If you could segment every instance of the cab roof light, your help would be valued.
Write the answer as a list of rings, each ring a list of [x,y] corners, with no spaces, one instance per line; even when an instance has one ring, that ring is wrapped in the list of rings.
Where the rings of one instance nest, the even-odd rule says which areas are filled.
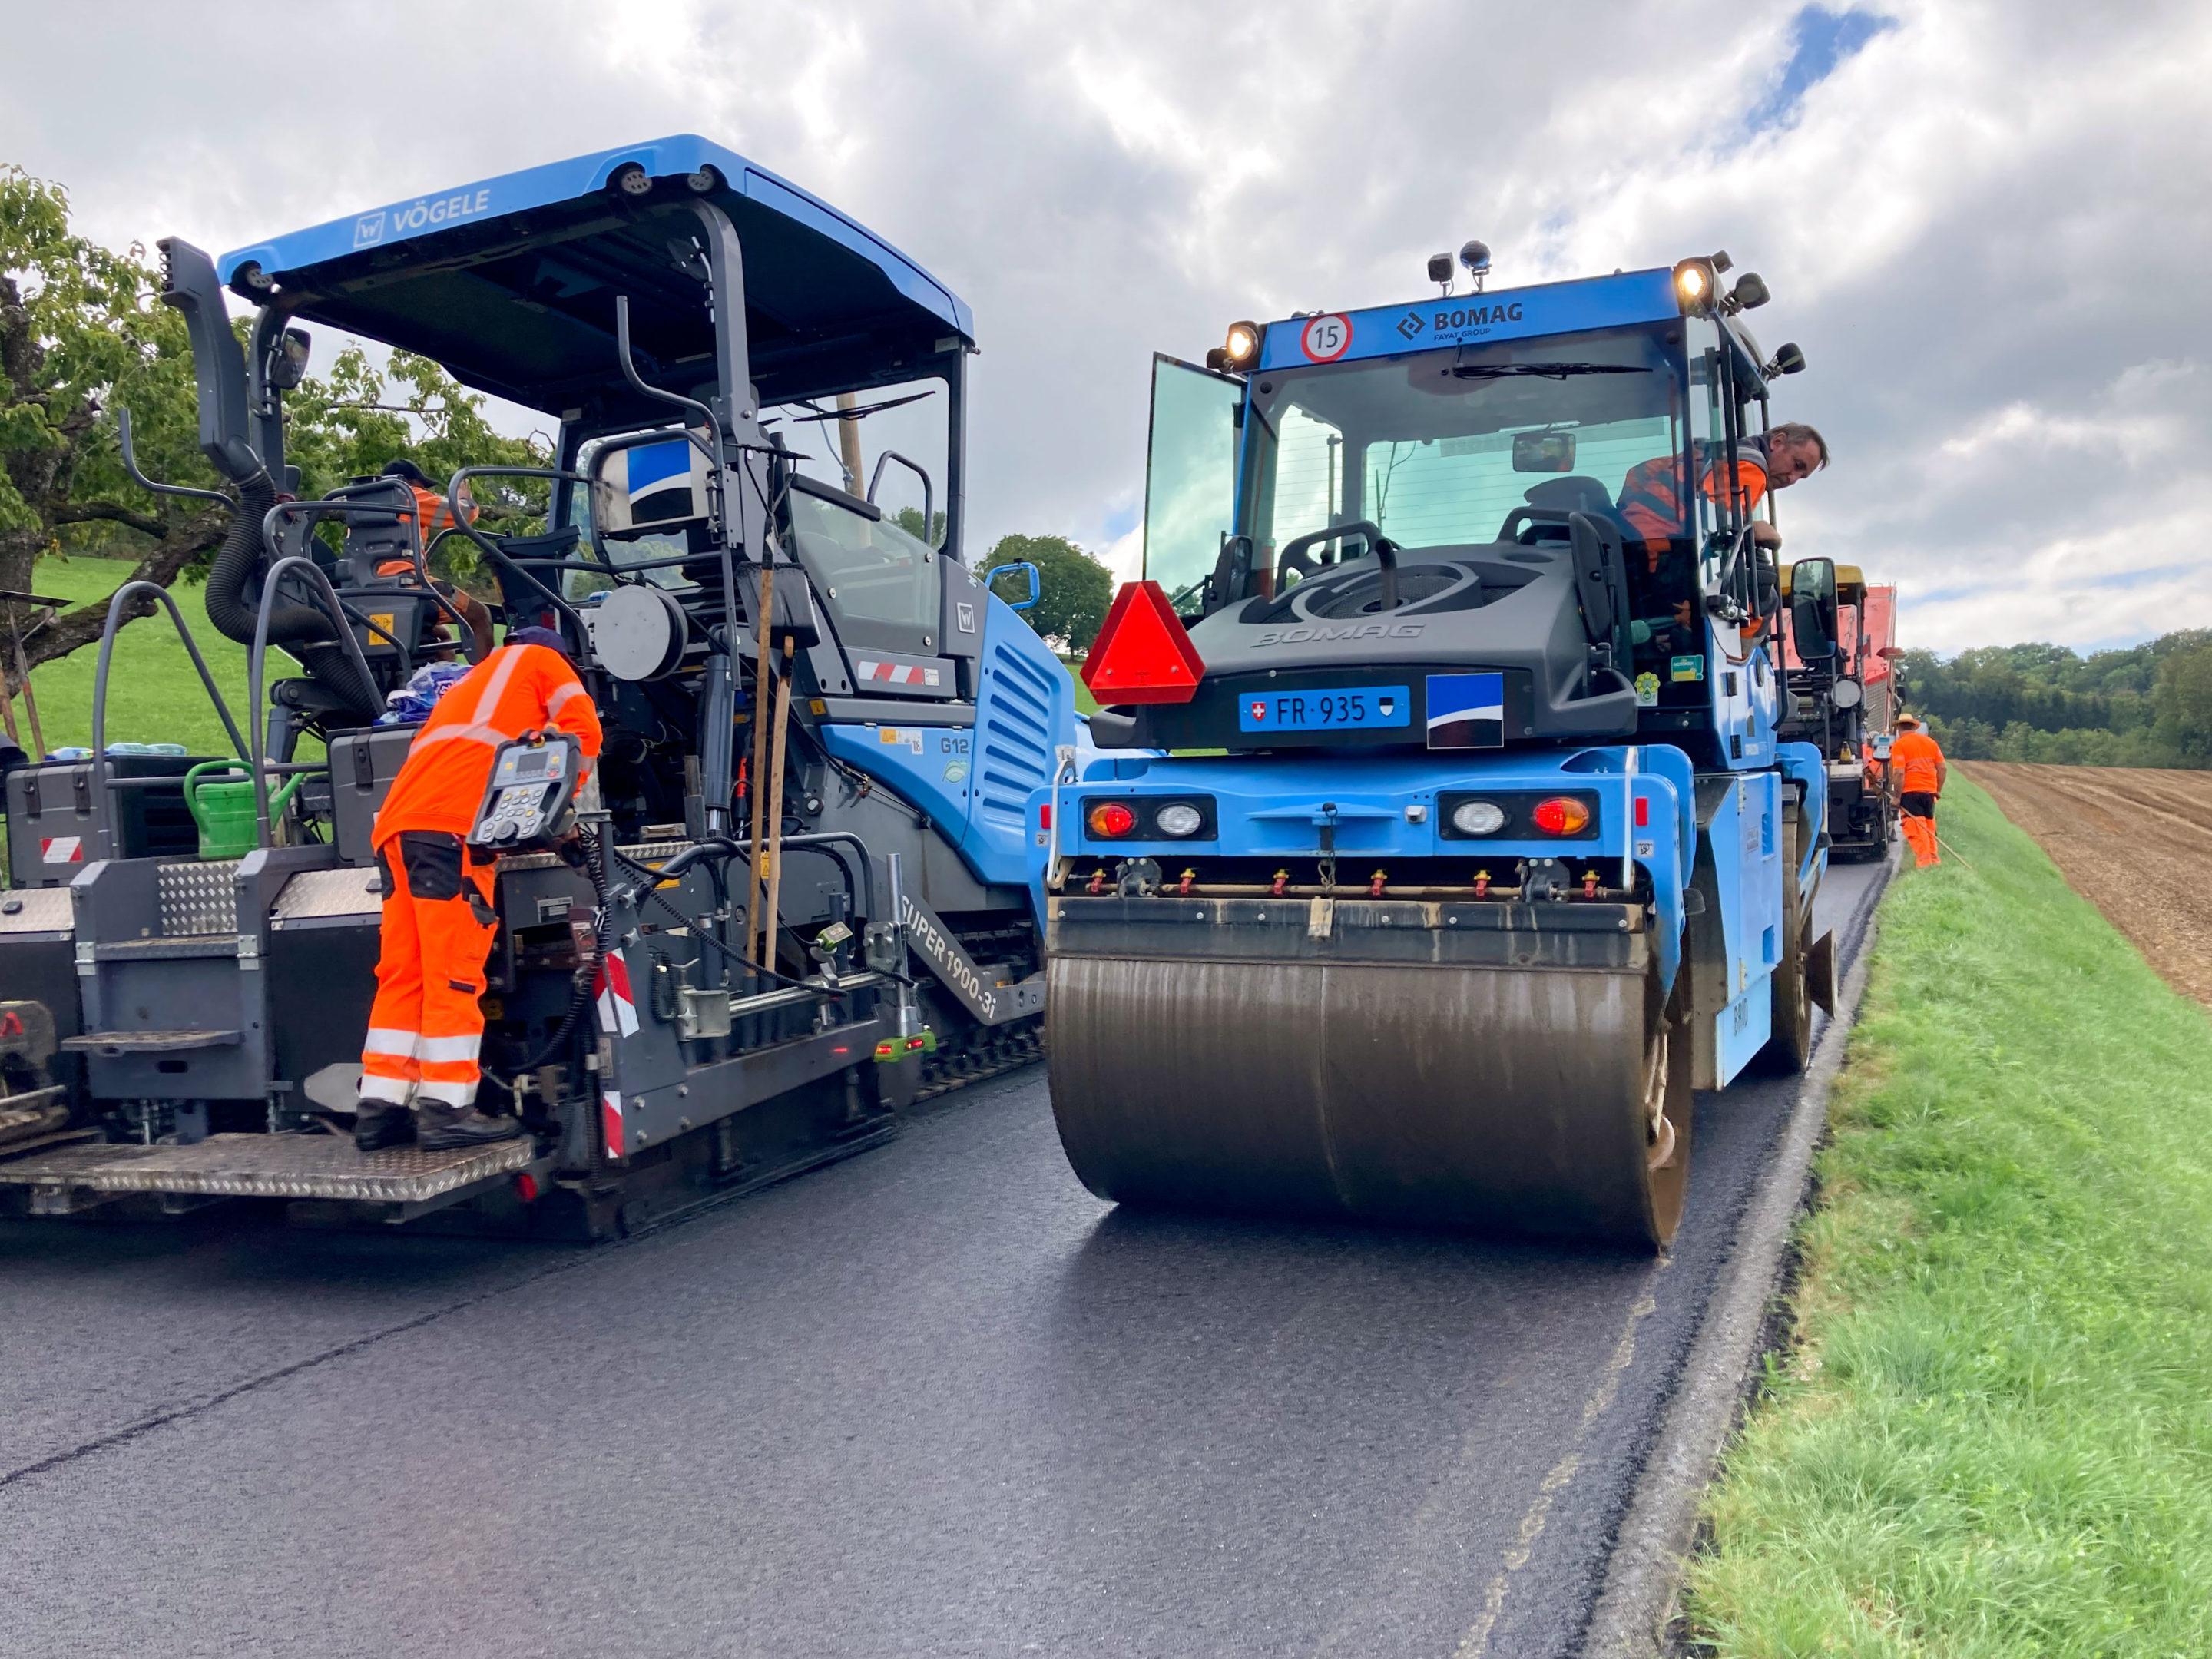
[[[1718,276],[1714,258],[1693,258],[1678,262],[1673,271],[1673,284],[1682,312],[1688,316],[1709,316],[1714,314],[1718,292]]]
[[[1158,581],[1126,582],[1117,593],[1080,672],[1083,681],[1100,705],[1188,702],[1194,695],[1204,672],[1204,664]]]
[[[1208,367],[1238,373],[1246,371],[1256,366],[1264,338],[1264,331],[1258,324],[1246,319],[1231,324],[1225,334],[1224,345],[1216,352],[1208,352]]]

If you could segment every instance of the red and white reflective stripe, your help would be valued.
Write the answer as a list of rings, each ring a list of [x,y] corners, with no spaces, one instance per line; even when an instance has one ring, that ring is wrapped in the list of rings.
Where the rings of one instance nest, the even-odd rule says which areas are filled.
[[[603,1093],[602,1104],[603,1126],[607,1152],[611,1157],[620,1158],[625,1156],[622,1098],[619,1091],[607,1091]]]
[[[414,1055],[420,1060],[428,1063],[475,1061],[479,1056],[482,1036],[481,1032],[443,1036],[426,1036],[416,1039]]]
[[[41,860],[46,863],[70,863],[82,861],[82,842],[80,836],[64,836],[41,839]]]
[[[420,1036],[418,1032],[399,1029],[371,1027],[366,1033],[363,1053],[405,1058],[414,1055]]]
[[[864,680],[893,684],[935,686],[940,684],[940,671],[935,667],[871,659],[858,659],[856,665],[859,678]]]
[[[619,948],[608,952],[600,967],[597,982],[597,1006],[601,1030],[607,1035],[627,1037],[635,1034],[640,1024],[633,997],[626,963]]]

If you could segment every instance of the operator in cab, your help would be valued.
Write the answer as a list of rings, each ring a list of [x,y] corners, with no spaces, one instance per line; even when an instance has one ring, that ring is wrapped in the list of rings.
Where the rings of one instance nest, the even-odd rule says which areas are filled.
[[[1896,718],[1896,733],[1891,744],[1889,766],[1898,787],[1901,829],[1915,854],[1916,867],[1925,867],[1941,863],[1935,817],[1936,802],[1948,782],[1948,764],[1936,741],[1928,734],[1917,717],[1901,712]]]
[[[1725,459],[1704,442],[1696,446],[1698,464],[1704,469],[1698,489],[1709,501],[1723,501],[1732,490],[1741,495],[1747,512],[1754,511],[1769,492],[1784,489],[1829,465],[1829,450],[1823,435],[1810,425],[1785,422],[1739,442],[1733,482],[1727,477]],[[1688,536],[1690,520],[1685,489],[1685,468],[1679,456],[1667,454],[1636,465],[1624,477],[1615,509],[1632,532],[1626,550],[1631,557],[1632,578],[1656,579],[1674,541]],[[1672,614],[1632,623],[1632,643],[1640,645],[1675,628],[1689,635],[1695,624],[1686,599],[1674,605]],[[1781,545],[1779,530],[1763,518],[1751,523],[1753,544],[1771,550]],[[1644,554],[1644,569],[1634,569],[1634,554]],[[1678,648],[1696,648],[1688,638]]]
[[[558,632],[540,627],[519,629],[442,695],[416,736],[374,823],[374,841],[383,896],[378,985],[364,1048],[354,1142],[364,1152],[414,1142],[430,1151],[495,1143],[522,1133],[520,1119],[477,1110],[485,967],[494,937],[493,854],[466,846],[501,746],[534,730],[554,727],[578,737],[587,765],[601,750],[602,726]]]

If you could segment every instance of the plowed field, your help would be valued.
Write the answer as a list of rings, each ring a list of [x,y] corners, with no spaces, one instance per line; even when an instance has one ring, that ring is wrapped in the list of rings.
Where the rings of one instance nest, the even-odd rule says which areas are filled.
[[[1957,768],[1990,793],[2008,817],[2037,841],[2076,890],[2092,901],[2175,989],[2212,1006],[2212,772],[2078,767],[1974,762]]]

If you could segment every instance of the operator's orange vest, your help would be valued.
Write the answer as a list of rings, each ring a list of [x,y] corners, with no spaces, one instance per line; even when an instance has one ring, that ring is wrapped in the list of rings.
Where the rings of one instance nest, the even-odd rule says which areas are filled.
[[[440,699],[414,743],[376,819],[373,836],[379,845],[401,831],[440,831],[463,836],[471,828],[488,784],[499,745],[548,724],[578,736],[587,760],[598,757],[602,741],[602,727],[588,695],[571,666],[558,653],[539,644],[501,646],[450,688]]]

